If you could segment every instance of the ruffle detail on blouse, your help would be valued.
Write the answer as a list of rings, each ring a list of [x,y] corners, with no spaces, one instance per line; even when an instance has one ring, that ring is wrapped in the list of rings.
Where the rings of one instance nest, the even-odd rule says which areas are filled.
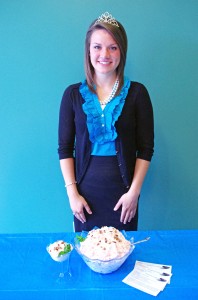
[[[82,106],[84,111],[87,116],[87,129],[88,127],[90,141],[93,143],[103,144],[107,142],[114,141],[117,136],[116,128],[115,127],[115,123],[118,119],[122,111],[131,81],[125,78],[123,86],[119,95],[115,97],[112,101],[107,104],[103,111],[99,102],[97,96],[90,91],[85,79],[82,83],[80,87],[80,92],[82,96],[85,101]]]

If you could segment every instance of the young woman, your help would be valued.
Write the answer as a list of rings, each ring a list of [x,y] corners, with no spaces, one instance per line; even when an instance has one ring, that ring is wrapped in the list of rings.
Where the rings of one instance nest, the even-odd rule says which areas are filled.
[[[153,154],[154,142],[153,110],[149,95],[144,85],[129,80],[124,74],[127,50],[127,38],[126,33],[121,23],[113,18],[109,13],[104,13],[90,25],[86,35],[85,46],[85,68],[86,80],[68,87],[64,93],[61,104],[59,122],[59,146],[58,150],[61,169],[64,178],[71,209],[74,215],[75,231],[90,230],[95,226],[113,226],[120,230],[137,230],[138,218],[138,202],[143,182],[145,177]]]

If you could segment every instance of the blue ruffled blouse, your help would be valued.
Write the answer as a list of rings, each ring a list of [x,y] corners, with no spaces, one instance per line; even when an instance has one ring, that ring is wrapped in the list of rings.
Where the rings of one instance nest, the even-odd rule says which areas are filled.
[[[85,101],[82,106],[84,111],[87,116],[87,126],[89,134],[90,141],[92,142],[92,155],[115,155],[115,140],[117,136],[116,128],[115,127],[115,123],[118,119],[122,111],[131,81],[125,77],[124,80],[124,84],[119,95],[113,98],[105,107],[103,111],[101,107],[97,95],[91,92],[86,82],[86,80],[82,82],[79,90],[82,96]]]

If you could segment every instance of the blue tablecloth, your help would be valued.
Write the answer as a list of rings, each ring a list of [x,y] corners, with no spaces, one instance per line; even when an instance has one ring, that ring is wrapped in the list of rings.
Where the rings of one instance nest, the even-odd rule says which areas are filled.
[[[171,279],[171,283],[157,297],[158,299],[185,300],[198,299],[198,230],[177,230],[175,231],[146,231],[130,232],[129,235],[134,237],[135,242],[148,236],[152,237],[148,242],[137,245],[135,249],[121,268],[111,274],[101,275],[90,270],[75,250],[72,252],[70,260],[72,276],[71,279],[62,284],[58,283],[56,280],[60,265],[52,260],[46,250],[46,246],[50,243],[59,239],[63,239],[70,243],[73,239],[76,233],[30,234],[8,235],[0,235],[0,299],[27,299],[40,299],[44,300],[59,299],[88,299],[100,300],[107,299],[128,299],[151,299],[154,297],[125,284],[122,281],[126,275],[132,271],[136,260],[171,265],[173,275]]]

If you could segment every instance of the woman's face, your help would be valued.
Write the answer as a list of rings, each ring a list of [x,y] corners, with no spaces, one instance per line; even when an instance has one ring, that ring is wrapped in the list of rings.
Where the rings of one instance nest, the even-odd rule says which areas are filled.
[[[91,63],[93,67],[95,70],[95,75],[105,74],[110,75],[114,75],[118,66],[120,62],[120,50],[118,45],[111,35],[104,29],[98,29],[93,32],[91,36],[90,43],[90,57]]]

